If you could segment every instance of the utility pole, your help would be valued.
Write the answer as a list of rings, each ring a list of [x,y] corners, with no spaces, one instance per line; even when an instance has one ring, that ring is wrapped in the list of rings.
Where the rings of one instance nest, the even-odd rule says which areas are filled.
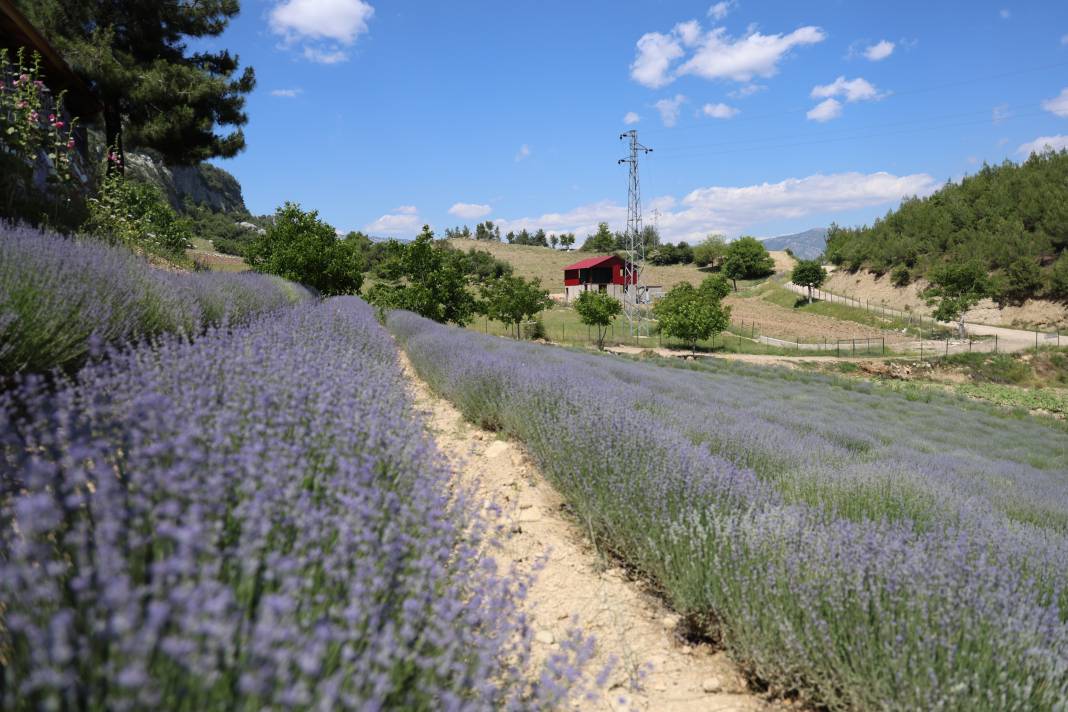
[[[645,256],[638,164],[639,154],[647,154],[653,151],[638,142],[637,130],[632,129],[619,135],[620,140],[629,140],[629,156],[619,160],[618,164],[629,163],[628,210],[626,231],[627,251],[627,261],[624,271],[624,311],[633,336],[647,336],[648,329],[642,319],[642,303],[647,299],[641,279]]]

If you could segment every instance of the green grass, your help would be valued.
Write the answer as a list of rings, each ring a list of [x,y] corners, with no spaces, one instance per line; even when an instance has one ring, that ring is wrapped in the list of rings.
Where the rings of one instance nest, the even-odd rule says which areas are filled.
[[[983,383],[981,384],[962,384],[955,387],[956,391],[963,395],[983,399],[999,405],[1028,410],[1040,409],[1048,412],[1068,415],[1068,389],[1052,388],[1026,388],[995,383]]]
[[[582,324],[577,312],[572,308],[557,306],[540,313],[538,317],[544,325],[547,339],[554,343],[566,346],[590,347],[596,344],[596,329]],[[740,340],[737,333],[733,331],[715,336],[713,340],[698,342],[698,353],[733,353],[783,355],[796,355],[795,351],[757,343],[748,338],[748,332]],[[615,319],[605,338],[605,346],[636,346],[648,348],[662,347],[688,351],[689,345],[679,341],[658,336],[655,332],[655,324],[649,324],[651,335],[637,340],[630,333],[628,321],[621,315]],[[513,332],[503,323],[479,317],[467,328],[498,336],[512,336]],[[824,355],[818,352],[802,353],[802,355]]]

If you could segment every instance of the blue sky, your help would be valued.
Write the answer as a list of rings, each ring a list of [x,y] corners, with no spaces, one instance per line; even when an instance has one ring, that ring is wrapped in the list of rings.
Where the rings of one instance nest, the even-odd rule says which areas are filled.
[[[270,213],[285,200],[300,202],[340,229],[410,237],[426,222],[440,232],[448,226],[494,219],[506,230],[542,227],[551,232],[575,231],[580,240],[602,220],[619,229],[625,220],[626,176],[620,132],[633,127],[654,152],[640,164],[646,222],[655,218],[665,239],[693,241],[710,232],[770,236],[828,224],[868,222],[911,194],[925,194],[987,162],[1024,158],[1034,141],[1068,147],[1068,2],[755,2],[623,2],[531,0],[440,3],[404,0],[245,0],[241,14],[213,45],[228,47],[256,69],[259,85],[248,101],[247,151],[220,164],[239,179],[252,212]]]

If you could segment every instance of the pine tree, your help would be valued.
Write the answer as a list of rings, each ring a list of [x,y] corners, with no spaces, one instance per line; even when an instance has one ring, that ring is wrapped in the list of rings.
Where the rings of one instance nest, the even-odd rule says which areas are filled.
[[[250,66],[238,74],[238,57],[226,51],[188,53],[189,40],[219,36],[239,10],[239,0],[112,0],[108,2],[87,2],[83,0],[19,0],[19,7],[76,70],[92,82],[102,102],[107,144],[119,152],[121,170],[123,145],[156,149],[170,163],[193,164],[212,157],[233,157],[246,146],[241,127],[248,121],[244,109],[245,97],[255,86],[255,76]],[[217,132],[218,127],[235,127],[228,133]]]

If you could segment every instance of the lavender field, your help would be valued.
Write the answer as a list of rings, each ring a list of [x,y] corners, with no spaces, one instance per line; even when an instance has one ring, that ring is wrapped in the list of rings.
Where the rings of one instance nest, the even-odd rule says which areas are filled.
[[[212,325],[242,323],[257,315],[282,308],[311,297],[306,289],[278,278],[259,274],[186,273],[156,268],[124,247],[90,240],[78,240],[0,221],[0,376],[23,372],[42,372],[55,367],[74,368],[81,364],[92,350],[167,333],[195,334]]]
[[[25,376],[0,399],[0,709],[92,709],[247,710],[256,709],[549,709],[571,695],[591,641],[574,636],[536,670],[530,658],[530,633],[519,607],[527,581],[498,568],[491,555],[494,528],[454,483],[409,402],[393,343],[364,302],[340,297],[320,304],[304,304],[237,326],[210,329],[195,339],[174,335],[132,348],[114,347],[70,378]]]
[[[566,497],[585,530],[661,587],[669,601],[774,690],[791,691],[833,709],[1064,710],[1068,702],[1068,440],[1063,426],[953,398],[928,395],[922,400],[811,374],[719,363],[655,365],[494,338],[436,324],[407,313],[393,313],[388,322],[422,377],[476,422],[523,441],[543,472]]]

